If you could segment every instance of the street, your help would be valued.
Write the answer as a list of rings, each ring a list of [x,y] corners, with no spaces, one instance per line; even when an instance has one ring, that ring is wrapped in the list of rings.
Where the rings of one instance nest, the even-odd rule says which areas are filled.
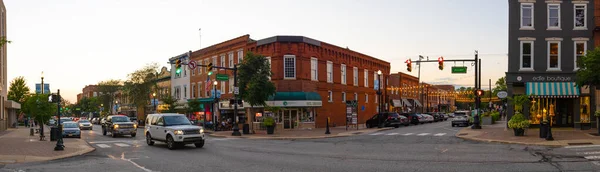
[[[593,152],[600,147],[589,146],[585,147],[552,148],[465,141],[454,136],[461,127],[450,127],[450,121],[435,123],[404,127],[368,134],[346,137],[323,139],[299,140],[257,140],[209,137],[204,148],[198,149],[192,145],[176,150],[168,150],[164,143],[158,143],[153,146],[146,145],[141,128],[137,137],[133,138],[128,136],[113,138],[109,136],[102,136],[100,126],[96,125],[92,131],[83,131],[83,138],[96,148],[94,152],[81,156],[47,162],[5,165],[2,171],[85,171],[89,172],[102,171],[142,171],[146,172],[155,171],[487,171],[562,171],[566,170],[583,171],[600,171],[600,164],[585,159],[581,149]]]

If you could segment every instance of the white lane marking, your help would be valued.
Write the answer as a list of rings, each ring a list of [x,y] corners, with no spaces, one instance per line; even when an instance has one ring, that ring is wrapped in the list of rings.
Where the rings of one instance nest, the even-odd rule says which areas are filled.
[[[458,131],[460,130],[456,130],[443,127],[445,128],[442,128],[447,130],[454,131]]]
[[[377,133],[373,133],[368,135],[380,135],[385,133],[379,133],[381,132]]]
[[[577,152],[577,154],[591,155],[594,154],[600,154],[600,151],[596,151],[594,152]]]
[[[434,136],[442,136],[447,134],[445,133],[436,133],[438,134],[434,134]]]
[[[124,151],[121,156],[121,159],[129,162],[133,164],[133,165],[146,172],[152,172],[152,170],[146,168],[134,162],[130,159],[125,159],[124,156]]]
[[[124,140],[118,141],[118,140],[116,141],[101,141],[89,142],[90,144],[103,143],[131,143],[136,142],[138,141],[128,140]]]
[[[415,133],[405,133],[407,134],[402,134],[405,136],[413,135]]]
[[[106,144],[96,144],[98,147],[103,148],[107,148],[112,147]]]
[[[208,139],[208,138],[205,140],[216,141],[224,141],[229,140],[233,140],[236,138],[212,138]]]
[[[391,135],[389,136],[394,135],[398,135],[400,133],[390,133],[385,135]]]
[[[416,135],[420,136],[425,136],[431,134],[429,133],[423,133],[419,134]]]
[[[114,144],[120,147],[129,147],[130,145],[122,143],[116,143]]]
[[[580,145],[578,146],[565,146],[564,148],[570,149],[573,148],[587,148],[596,147],[600,147],[600,145]]]
[[[595,160],[600,159],[600,156],[586,156],[583,158],[590,160]]]
[[[592,163],[598,166],[600,166],[600,162],[598,161],[592,161]]]

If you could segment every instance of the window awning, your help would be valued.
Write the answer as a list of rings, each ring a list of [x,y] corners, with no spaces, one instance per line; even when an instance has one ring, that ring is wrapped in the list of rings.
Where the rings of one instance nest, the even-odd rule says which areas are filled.
[[[404,104],[405,105],[409,107],[410,107],[414,106],[406,99],[402,99],[402,100]]]
[[[423,106],[418,100],[414,99],[413,99],[416,107],[423,107]]]
[[[402,107],[401,101],[398,99],[393,99],[392,102],[394,107]]]
[[[552,98],[575,98],[580,95],[580,91],[578,86],[573,82],[526,82],[526,94],[531,97]]]
[[[268,100],[270,101],[287,100],[308,100],[321,101],[321,97],[318,93],[314,92],[276,92],[274,96],[270,96]]]

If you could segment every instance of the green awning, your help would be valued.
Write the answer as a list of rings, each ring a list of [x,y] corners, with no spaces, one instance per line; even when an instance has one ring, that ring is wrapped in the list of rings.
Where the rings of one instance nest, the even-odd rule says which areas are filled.
[[[199,99],[195,99],[197,100],[201,103],[214,103],[215,101],[215,99],[213,98],[197,98]],[[188,102],[192,100],[195,100],[193,99],[188,99]]]
[[[314,92],[277,92],[274,96],[270,96],[268,100],[271,101],[276,101],[280,100],[282,101],[301,100],[310,100],[321,101],[321,97],[318,93]]]
[[[552,98],[575,98],[580,95],[579,88],[574,82],[526,82],[526,94],[531,97]]]

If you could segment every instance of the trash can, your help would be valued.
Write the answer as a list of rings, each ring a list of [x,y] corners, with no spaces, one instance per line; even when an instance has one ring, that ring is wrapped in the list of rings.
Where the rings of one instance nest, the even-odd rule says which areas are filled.
[[[61,134],[59,128],[57,127],[51,127],[50,136],[50,140],[53,141],[57,141],[58,139],[59,134]]]
[[[243,127],[243,134],[250,134],[249,131],[249,124],[244,124]]]
[[[545,138],[547,137],[548,127],[548,123],[546,122],[542,122],[540,125],[540,138]]]

